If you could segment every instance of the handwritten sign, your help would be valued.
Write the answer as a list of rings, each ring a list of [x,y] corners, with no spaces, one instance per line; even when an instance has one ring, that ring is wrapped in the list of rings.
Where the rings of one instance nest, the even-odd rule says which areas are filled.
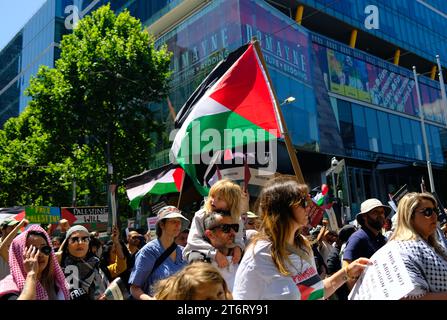
[[[25,207],[25,218],[32,224],[57,224],[60,219],[60,207],[53,207],[38,206],[34,207]]]
[[[415,287],[410,278],[403,261],[398,251],[397,244],[391,241],[375,253],[371,258],[372,264],[366,268],[362,275],[356,283],[349,295],[348,299],[353,300],[398,300],[404,297],[412,291]]]
[[[154,230],[156,229],[156,225],[158,218],[156,217],[148,217],[147,220],[147,225],[149,230]]]
[[[75,216],[76,220],[73,224],[93,223],[97,223],[108,222],[108,207],[64,207],[63,210],[66,210]]]

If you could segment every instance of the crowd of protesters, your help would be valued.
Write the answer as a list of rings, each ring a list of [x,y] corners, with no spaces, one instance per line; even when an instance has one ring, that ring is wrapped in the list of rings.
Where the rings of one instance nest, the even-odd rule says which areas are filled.
[[[334,228],[324,217],[318,226],[309,229],[309,205],[312,200],[307,186],[289,177],[276,177],[267,182],[261,191],[255,205],[250,205],[250,195],[237,184],[227,179],[216,182],[211,188],[202,208],[196,212],[190,222],[181,209],[174,206],[164,206],[157,213],[156,238],[152,239],[150,234],[128,229],[121,234],[117,226],[112,227],[109,241],[103,242],[95,230],[88,230],[82,225],[70,225],[64,218],[56,225],[45,229],[38,225],[29,224],[27,220],[6,219],[1,225],[0,260],[0,300],[105,300],[109,298],[108,291],[117,280],[123,285],[120,289],[122,299],[143,300],[219,300],[234,299],[243,300],[286,299],[301,300],[324,299],[347,300],[350,291],[371,262],[371,258],[379,249],[393,246],[401,257],[414,288],[402,299],[447,299],[447,254],[445,234],[447,227],[439,225],[437,200],[429,193],[408,193],[399,201],[397,211],[391,220],[392,209],[377,199],[367,199],[362,203],[354,223]]]

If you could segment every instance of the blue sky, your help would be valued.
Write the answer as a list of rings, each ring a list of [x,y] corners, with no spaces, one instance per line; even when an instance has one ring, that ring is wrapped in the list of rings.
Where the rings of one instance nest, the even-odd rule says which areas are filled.
[[[0,0],[0,51],[13,37],[25,24],[42,5],[47,0]]]

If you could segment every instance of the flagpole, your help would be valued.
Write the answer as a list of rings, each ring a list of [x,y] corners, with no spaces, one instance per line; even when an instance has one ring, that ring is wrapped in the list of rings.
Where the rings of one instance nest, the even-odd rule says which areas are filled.
[[[279,106],[279,102],[275,92],[272,87],[273,94],[275,101],[275,107],[279,117],[281,124],[282,129],[285,131],[280,133],[284,136],[284,138],[289,156],[296,176],[299,183],[305,183],[303,175],[297,158],[296,153],[288,133],[287,127],[280,107]],[[259,41],[254,36],[251,41],[256,50],[259,58],[262,64],[270,84],[273,84],[271,79],[264,59],[259,45]]]
[[[421,124],[423,139],[425,150],[427,166],[429,177],[430,186],[431,192],[435,192],[435,188],[434,183],[431,163],[430,158],[426,133],[425,124],[422,106],[420,93],[419,88],[417,75],[416,68],[417,67],[413,66],[413,71],[415,82],[419,112]]]
[[[186,173],[185,170],[181,170],[183,171],[182,178],[181,186],[178,200],[177,207],[179,210],[180,208],[181,199],[183,194],[183,189],[185,178]]]

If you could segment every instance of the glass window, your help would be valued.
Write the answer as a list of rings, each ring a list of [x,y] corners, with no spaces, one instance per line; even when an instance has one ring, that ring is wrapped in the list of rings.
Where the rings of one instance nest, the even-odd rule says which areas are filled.
[[[380,138],[377,121],[377,116],[376,111],[370,108],[365,108],[366,127],[368,136],[369,148],[370,151],[379,152],[379,146]]]
[[[413,135],[414,150],[416,158],[417,159],[421,160],[425,160],[425,154],[422,135],[421,124],[420,122],[416,121],[411,121],[412,137]]]
[[[380,129],[379,127],[380,139],[380,152],[388,154],[392,154],[393,152],[391,137],[389,122],[388,115],[387,113],[379,111],[377,111],[378,125],[379,123]]]
[[[431,138],[432,144],[431,142],[429,153],[430,151],[430,155],[432,162],[433,162],[441,164],[444,163],[441,144],[440,137],[440,132],[439,128],[431,125],[427,126],[430,130],[431,134]]]
[[[352,117],[351,106],[349,102],[342,100],[338,100],[337,103],[339,115],[339,121],[340,133],[343,141],[344,147],[349,149],[355,147],[354,129],[352,121]]]
[[[355,135],[355,139],[356,147],[359,149],[365,150],[369,150],[368,134],[367,134],[365,118],[364,116],[363,107],[359,105],[352,103],[352,112],[354,128]]]
[[[415,158],[415,155],[413,145],[413,141],[411,131],[411,127],[410,120],[406,118],[401,117],[400,120],[401,127],[402,131],[402,137],[405,156],[406,157],[411,158]]]
[[[400,124],[399,117],[395,115],[389,114],[389,124],[391,131],[391,135],[394,155],[395,154],[399,156],[405,156],[401,130]]]

